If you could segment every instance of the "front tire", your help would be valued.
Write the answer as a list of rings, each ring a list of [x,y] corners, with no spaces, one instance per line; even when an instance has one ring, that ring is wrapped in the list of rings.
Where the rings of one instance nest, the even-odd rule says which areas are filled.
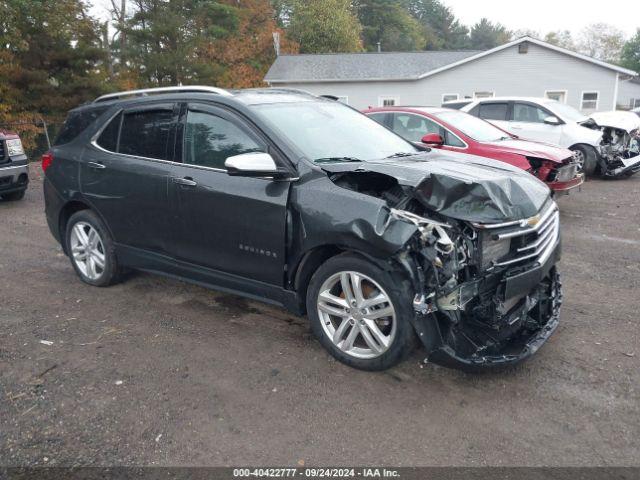
[[[72,215],[67,224],[65,239],[66,243],[66,249],[74,269],[83,282],[93,286],[104,287],[117,283],[120,270],[118,264],[112,239],[103,223],[97,215],[90,210],[83,210]]]
[[[27,190],[22,190],[18,191],[4,194],[1,195],[2,199],[6,200],[7,201],[18,201],[23,199],[25,195],[26,191]]]
[[[342,254],[321,265],[311,279],[307,293],[307,309],[313,331],[320,342],[336,359],[354,368],[370,371],[378,371],[388,369],[408,357],[416,343],[416,336],[410,319],[413,314],[410,282],[378,267],[360,256],[352,254]]]
[[[571,151],[575,152],[579,156],[578,160],[582,165],[582,170],[586,176],[592,176],[595,172],[598,165],[597,152],[592,147],[585,145],[578,145],[571,147]]]

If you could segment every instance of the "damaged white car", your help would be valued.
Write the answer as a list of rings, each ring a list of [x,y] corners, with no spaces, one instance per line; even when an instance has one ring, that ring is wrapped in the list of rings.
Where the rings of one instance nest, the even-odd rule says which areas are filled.
[[[629,176],[640,171],[640,117],[633,112],[613,111],[592,114],[589,120],[584,122],[584,126],[601,131],[602,135],[599,147],[599,157],[598,170],[604,177],[614,177]]]
[[[509,132],[522,138],[561,146],[573,150],[586,175],[598,173],[606,177],[619,177],[633,174],[640,169],[640,161],[638,147],[638,135],[640,124],[640,117],[630,112],[608,112],[594,114],[588,117],[569,105],[545,98],[515,97],[499,97],[477,100],[462,108],[462,110],[486,120]]]

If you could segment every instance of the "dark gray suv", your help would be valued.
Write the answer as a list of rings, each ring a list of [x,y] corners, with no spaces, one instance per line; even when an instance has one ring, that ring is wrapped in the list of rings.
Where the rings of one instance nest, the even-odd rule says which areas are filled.
[[[546,186],[528,173],[489,159],[416,147],[355,110],[338,102],[297,91],[278,89],[227,91],[209,87],[174,87],[108,95],[70,112],[66,125],[47,159],[44,187],[48,224],[82,281],[100,287],[116,283],[124,267],[159,273],[279,305],[308,316],[319,341],[338,359],[359,369],[382,370],[404,359],[419,342],[430,360],[449,366],[473,370],[517,363],[533,354],[556,329],[562,295],[556,264],[560,254],[559,212]]]

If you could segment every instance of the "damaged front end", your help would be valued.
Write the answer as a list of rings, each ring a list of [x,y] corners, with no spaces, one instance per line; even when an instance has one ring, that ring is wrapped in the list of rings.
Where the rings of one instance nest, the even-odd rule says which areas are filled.
[[[600,157],[599,162],[599,168],[603,176],[611,178],[629,176],[640,171],[640,118],[631,112],[606,112],[594,114],[583,126],[602,131],[603,135],[599,148]]]
[[[470,370],[517,363],[533,355],[554,331],[558,323],[562,296],[559,276],[554,266],[559,256],[559,213],[554,203],[550,201],[545,210],[533,219],[501,225],[472,224],[456,221],[446,224],[403,211],[391,210],[391,216],[415,224],[419,231],[398,256],[399,261],[411,271],[417,293],[414,300],[415,327],[429,353],[429,360],[446,366]]]
[[[442,172],[431,174],[416,185],[395,185],[391,191],[368,192],[387,201],[388,213],[384,228],[376,233],[383,237],[400,223],[414,226],[414,233],[389,260],[409,273],[414,289],[414,327],[428,354],[429,361],[450,367],[466,370],[478,370],[518,363],[534,354],[557,328],[562,298],[561,283],[555,265],[560,255],[559,211],[543,184],[529,176],[532,183],[523,175],[491,177],[476,175],[475,181],[452,174],[444,165]],[[331,176],[334,183],[349,189],[363,191],[357,186],[371,182],[358,181],[371,175],[370,170],[376,170],[378,175],[388,170],[367,164],[367,172],[338,173]]]

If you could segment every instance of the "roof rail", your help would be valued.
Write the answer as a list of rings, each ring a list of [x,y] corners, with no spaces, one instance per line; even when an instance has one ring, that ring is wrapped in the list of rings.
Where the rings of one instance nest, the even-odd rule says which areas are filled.
[[[225,96],[232,96],[232,94],[226,90],[220,88],[207,86],[175,86],[171,87],[162,87],[125,91],[103,95],[95,99],[93,103],[97,103],[115,99],[117,99],[134,96],[147,96],[151,94],[170,93],[174,92],[179,93],[197,92],[206,93],[212,93]]]

